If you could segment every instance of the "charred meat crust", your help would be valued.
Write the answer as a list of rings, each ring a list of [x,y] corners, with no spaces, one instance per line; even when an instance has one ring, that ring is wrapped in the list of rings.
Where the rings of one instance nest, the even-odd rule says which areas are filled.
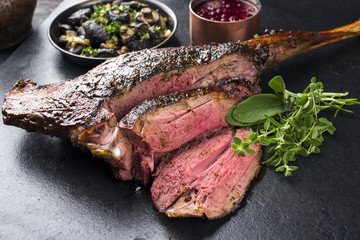
[[[117,109],[113,106],[121,95],[130,95],[136,86],[143,85],[149,79],[159,75],[166,89],[166,81],[173,80],[183,74],[185,70],[191,67],[204,66],[230,55],[234,54],[248,60],[249,66],[254,66],[252,79],[257,79],[262,61],[253,48],[239,43],[227,43],[196,47],[185,47],[147,50],[126,54],[108,61],[91,70],[87,73],[72,80],[37,87],[32,81],[20,81],[11,92],[6,95],[2,109],[4,123],[19,126],[29,131],[39,131],[58,136],[60,131],[66,131],[80,126],[85,127],[97,124],[98,119],[104,120],[112,116],[106,115],[97,116],[100,108],[106,107],[111,112],[115,114],[118,120],[132,108],[147,98],[141,99],[137,103],[132,99],[124,113],[116,113]],[[166,94],[179,91],[175,88],[167,90],[163,89],[159,91]],[[190,91],[191,86],[181,86],[180,92]],[[217,72],[229,66],[217,66],[217,68],[208,70]],[[148,99],[161,95],[154,92]],[[108,102],[113,98],[114,102]],[[220,81],[225,79],[214,79]],[[196,81],[191,83],[197,85]],[[224,78],[229,77],[225,74]]]
[[[215,61],[227,55],[234,53],[247,57],[249,61],[254,63],[256,67],[260,68],[263,62],[262,58],[258,56],[258,50],[254,50],[253,48],[241,43],[226,43],[222,44],[217,44],[192,47],[180,47],[174,48],[145,50],[127,54],[122,58],[112,59],[103,65],[107,69],[106,65],[115,63],[118,67],[127,66],[124,70],[130,75],[121,74],[114,78],[117,80],[114,83],[116,87],[116,94],[130,88],[161,72],[169,72],[176,69],[186,69],[193,66],[205,65]]]

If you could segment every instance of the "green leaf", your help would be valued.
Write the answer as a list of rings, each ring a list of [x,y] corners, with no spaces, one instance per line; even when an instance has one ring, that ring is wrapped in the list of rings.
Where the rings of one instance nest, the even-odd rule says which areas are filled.
[[[242,150],[240,150],[238,154],[242,156],[243,157],[245,157],[245,152]]]
[[[315,153],[320,153],[320,149],[316,146],[313,146],[312,148],[312,152]]]
[[[281,167],[277,167],[276,170],[278,172],[284,172],[286,170],[286,166],[279,166]]]
[[[320,123],[326,126],[330,126],[333,124],[327,120],[327,119],[323,117],[318,119],[319,123]]]
[[[235,144],[240,145],[242,143],[241,139],[237,137],[233,137],[233,140]]]
[[[267,130],[269,129],[271,122],[269,118],[268,117],[264,123],[264,129]]]
[[[304,95],[306,94],[302,95],[303,96],[299,97],[295,100],[295,104],[299,106],[304,105],[308,100],[308,95]]]
[[[295,171],[299,168],[296,166],[287,166],[287,169],[290,171]]]
[[[263,146],[267,146],[271,144],[269,140],[265,138],[260,139],[260,142],[259,143]]]
[[[329,134],[333,135],[336,130],[337,129],[333,126],[329,126],[327,130],[329,133]]]
[[[269,154],[271,154],[275,152],[275,148],[278,146],[274,145],[276,146],[272,146],[268,151]]]
[[[272,138],[268,138],[268,141],[271,143],[278,143],[279,141],[279,139],[275,137],[270,137]]]
[[[292,172],[291,171],[287,169],[285,172],[285,176],[287,177],[292,176]]]
[[[283,78],[280,76],[275,76],[270,80],[268,84],[270,88],[272,88],[275,92],[280,98],[285,99],[285,84]]]
[[[320,133],[319,133],[316,127],[315,126],[311,133],[311,137],[315,139],[319,136],[319,134],[322,134]]]
[[[257,132],[254,132],[250,134],[248,138],[249,140],[254,141],[256,138],[257,140],[258,135]]]
[[[254,123],[265,120],[266,116],[271,117],[286,111],[285,105],[280,98],[273,94],[258,94],[260,95],[255,95],[239,103],[232,112],[232,116],[235,121],[242,123]]]
[[[277,155],[274,155],[272,156],[268,159],[264,161],[262,161],[262,164],[266,164],[272,161],[273,161],[276,156]]]
[[[309,143],[314,146],[319,146],[323,143],[317,139],[311,138],[310,140],[309,138]]]
[[[262,129],[261,128],[259,132],[262,134],[266,134],[266,130]]]
[[[286,162],[290,161],[294,161],[295,160],[294,155],[294,153],[290,151],[287,151],[283,156],[284,161]]]
[[[256,153],[255,150],[252,149],[252,148],[248,148],[245,150],[247,154],[252,155]]]
[[[278,122],[274,119],[272,118],[270,118],[270,122],[274,125],[276,126],[274,127],[281,128],[282,126],[282,124]]]
[[[231,144],[231,147],[236,150],[240,148],[239,147],[237,144]]]
[[[305,114],[304,121],[304,126],[308,128],[309,128],[311,127],[314,120],[313,116],[308,114],[306,116]]]
[[[234,126],[247,126],[247,124],[245,124],[238,122],[233,119],[232,114],[234,110],[236,107],[237,106],[233,106],[228,112],[225,118],[226,122],[231,125]]]
[[[240,145],[241,148],[245,149],[249,147],[249,143],[244,142],[243,141]]]
[[[307,156],[308,155],[307,150],[303,147],[302,146],[300,151],[298,151],[299,154],[303,156]]]

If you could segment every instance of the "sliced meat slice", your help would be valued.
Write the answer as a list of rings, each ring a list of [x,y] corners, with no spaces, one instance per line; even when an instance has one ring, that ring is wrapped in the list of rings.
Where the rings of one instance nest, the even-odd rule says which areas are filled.
[[[165,97],[160,98],[160,104],[152,100],[152,104],[147,102],[131,112],[120,122],[120,126],[134,145],[134,148],[138,154],[139,152],[136,169],[140,170],[140,173],[136,173],[137,179],[144,183],[148,182],[150,175],[156,165],[154,157],[157,153],[162,153],[171,151],[180,147],[200,134],[213,129],[228,126],[225,117],[230,108],[240,101],[258,92],[259,88],[248,82],[229,83],[225,86],[221,86],[213,91],[200,90],[187,94],[189,97],[182,99],[178,102],[168,105],[162,103],[168,103]],[[145,106],[153,106],[164,105],[166,106],[153,107],[144,113]],[[180,99],[173,95],[169,99]]]
[[[146,102],[132,111],[124,118],[120,121],[119,126],[134,139],[134,133],[137,138],[135,142],[141,141],[146,144],[148,150],[152,152],[167,152],[176,149],[196,136],[213,128],[227,126],[225,119],[226,114],[232,106],[250,96],[260,92],[258,85],[253,85],[245,81],[230,83],[213,90],[199,90],[185,95],[180,93],[181,97],[174,95],[168,97],[164,96],[154,101]],[[168,104],[171,100],[172,104]]]
[[[261,149],[259,145],[253,146],[256,154],[243,157],[239,155],[234,155],[234,151],[231,147],[232,139],[234,134],[243,140],[250,134],[250,131],[245,129],[231,130],[226,129],[219,132],[210,138],[206,137],[197,145],[191,148],[185,148],[178,151],[170,160],[166,160],[160,164],[151,188],[151,193],[156,207],[170,217],[200,217],[205,216],[210,219],[219,218],[231,212],[241,201],[251,181],[256,175],[260,168]]]

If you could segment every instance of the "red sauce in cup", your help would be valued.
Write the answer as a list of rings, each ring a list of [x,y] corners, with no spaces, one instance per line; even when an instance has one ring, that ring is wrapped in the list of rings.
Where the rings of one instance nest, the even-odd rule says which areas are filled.
[[[196,14],[202,17],[213,21],[230,22],[241,20],[248,18],[256,14],[258,10],[257,7],[246,1],[242,0],[209,0],[199,4],[193,9]]]

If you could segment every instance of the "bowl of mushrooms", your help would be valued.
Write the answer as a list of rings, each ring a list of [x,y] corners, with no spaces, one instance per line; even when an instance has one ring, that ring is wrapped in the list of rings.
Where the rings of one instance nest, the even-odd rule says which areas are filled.
[[[64,54],[68,59],[77,64],[85,66],[94,66],[110,58],[131,52],[148,48],[156,48],[164,45],[173,35],[177,27],[177,19],[175,13],[166,5],[160,2],[152,0],[130,1],[117,0],[111,1],[91,0],[73,6],[65,10],[55,17],[48,30],[48,38],[53,46]]]

